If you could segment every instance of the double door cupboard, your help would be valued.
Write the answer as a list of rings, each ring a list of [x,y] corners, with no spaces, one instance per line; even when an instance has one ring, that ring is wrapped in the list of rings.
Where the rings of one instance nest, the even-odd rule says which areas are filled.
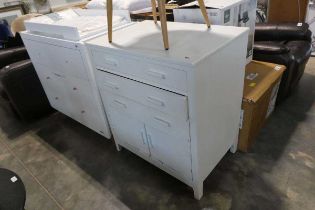
[[[175,177],[193,188],[196,200],[203,196],[203,182],[228,150],[235,151],[237,144],[246,58],[246,49],[248,33],[248,28],[214,26],[210,29],[205,29],[204,25],[185,23],[168,23],[169,37],[173,46],[167,52],[160,47],[162,42],[160,28],[150,21],[144,21],[114,32],[115,44],[108,43],[106,35],[86,41],[95,75],[96,80],[118,151],[122,146]]]

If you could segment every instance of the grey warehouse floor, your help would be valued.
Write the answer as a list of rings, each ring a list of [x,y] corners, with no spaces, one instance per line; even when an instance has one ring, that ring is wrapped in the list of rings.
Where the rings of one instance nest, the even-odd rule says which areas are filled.
[[[26,210],[46,210],[69,209],[73,210],[132,209],[138,210],[145,209],[213,210],[236,209],[240,210],[255,209],[269,210],[292,209],[311,210],[315,208],[315,58],[312,58],[298,88],[291,97],[276,110],[259,136],[253,149],[248,154],[240,153],[232,154],[228,153],[204,182],[204,197],[199,201],[194,200],[192,191],[189,187],[133,154],[125,150],[117,152],[113,142],[105,139],[71,119],[59,113],[31,124],[23,124],[16,119],[5,101],[0,100],[0,167],[11,169],[21,176],[26,186],[27,192]]]

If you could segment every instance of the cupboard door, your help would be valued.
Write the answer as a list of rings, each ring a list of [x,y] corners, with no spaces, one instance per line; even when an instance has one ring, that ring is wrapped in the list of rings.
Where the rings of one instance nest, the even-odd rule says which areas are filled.
[[[149,150],[144,127],[144,123],[143,123],[136,119],[131,117],[128,115],[124,115],[124,112],[120,112],[118,109],[108,108],[108,114],[110,123],[115,140],[120,144],[133,152],[137,154],[139,153],[144,155],[149,156]],[[122,104],[117,104],[117,106],[125,106]],[[117,100],[116,104],[117,103],[122,103]]]
[[[190,144],[189,137],[185,138],[185,135],[171,135],[155,128],[151,127],[146,124],[145,127],[147,133],[147,137],[151,155],[151,157],[154,161],[158,162],[179,176],[186,180],[191,180],[191,159]]]

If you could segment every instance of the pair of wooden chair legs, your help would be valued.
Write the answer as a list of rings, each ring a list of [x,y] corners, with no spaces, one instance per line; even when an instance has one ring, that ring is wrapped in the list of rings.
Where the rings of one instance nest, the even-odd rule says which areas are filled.
[[[157,0],[158,4],[159,14],[161,25],[162,33],[163,37],[164,47],[167,51],[169,49],[169,45],[167,27],[167,22],[165,4],[165,0]],[[107,11],[108,31],[108,39],[111,44],[112,41],[112,27],[113,7],[112,0],[107,0]],[[204,2],[204,0],[198,0],[199,5],[206,24],[208,24],[207,25],[209,29],[211,25],[207,14],[206,9]],[[154,18],[154,22],[157,23],[156,1],[156,0],[152,0],[151,0],[153,17]]]

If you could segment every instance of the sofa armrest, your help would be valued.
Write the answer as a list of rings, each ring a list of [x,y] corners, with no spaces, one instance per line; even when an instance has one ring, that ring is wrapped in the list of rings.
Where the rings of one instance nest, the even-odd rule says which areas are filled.
[[[255,35],[255,41],[280,41],[301,40],[305,40],[310,41],[311,39],[311,35],[309,32],[309,25],[306,23],[301,23],[303,24],[299,25],[296,23],[290,23],[272,24],[258,23],[256,24]]]
[[[284,54],[288,53],[290,50],[287,46],[278,42],[255,42],[254,45],[254,54],[270,54],[268,55]]]
[[[25,47],[15,47],[13,48],[1,49],[0,52],[0,69],[12,63],[14,63],[19,61],[24,60],[29,58],[29,56]]]

